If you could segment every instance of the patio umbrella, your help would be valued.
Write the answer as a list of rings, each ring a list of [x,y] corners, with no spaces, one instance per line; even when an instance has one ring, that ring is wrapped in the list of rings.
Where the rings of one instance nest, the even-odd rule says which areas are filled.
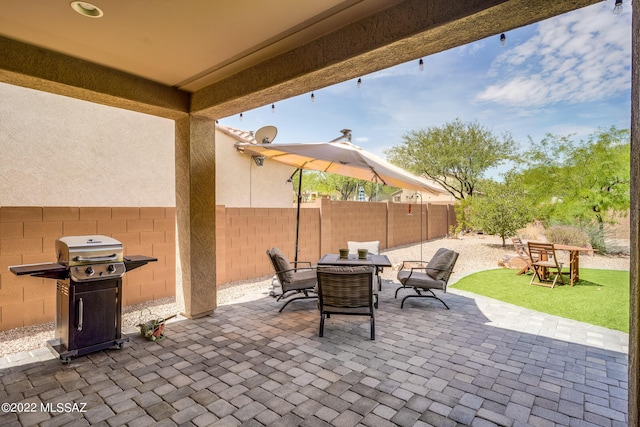
[[[322,171],[405,189],[439,194],[444,191],[431,185],[424,179],[414,175],[401,168],[396,166],[349,142],[342,141],[338,142],[270,144],[236,143],[236,149],[255,157],[262,157],[280,162],[294,167],[298,169]]]
[[[340,175],[410,190],[426,192],[433,194],[441,194],[445,191],[431,185],[425,180],[402,169],[347,141],[331,141],[333,142],[272,144],[259,144],[240,142],[234,144],[238,150],[255,158],[270,159],[295,167],[299,175],[297,224],[296,229],[295,258],[297,262],[298,250],[299,218],[300,210],[302,179],[302,170],[313,170],[332,173]]]

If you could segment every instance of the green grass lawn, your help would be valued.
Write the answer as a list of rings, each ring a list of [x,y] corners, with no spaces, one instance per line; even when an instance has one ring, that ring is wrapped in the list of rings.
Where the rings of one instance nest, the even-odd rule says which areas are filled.
[[[495,269],[475,273],[460,279],[453,287],[489,297],[523,307],[621,331],[629,332],[629,271],[589,269],[580,269],[580,280],[574,287],[559,285],[553,289],[529,284],[531,274],[516,276],[516,271],[508,269]]]

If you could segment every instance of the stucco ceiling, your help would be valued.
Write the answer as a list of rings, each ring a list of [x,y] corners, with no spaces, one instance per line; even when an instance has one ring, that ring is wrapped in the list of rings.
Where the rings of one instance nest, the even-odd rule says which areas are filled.
[[[148,0],[123,1],[89,0],[105,13],[101,18],[92,18],[81,15],[72,9],[70,0],[1,0],[0,5],[0,35],[70,56],[119,70],[170,86],[192,92],[257,63],[264,61],[361,18],[399,2],[391,0],[324,0],[320,1],[262,0]]]

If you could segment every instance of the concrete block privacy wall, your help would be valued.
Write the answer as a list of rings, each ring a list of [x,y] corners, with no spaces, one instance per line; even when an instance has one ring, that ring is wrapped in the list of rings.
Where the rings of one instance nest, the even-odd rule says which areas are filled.
[[[325,253],[337,253],[340,248],[344,248],[349,240],[363,241],[380,240],[380,250],[420,242],[420,205],[412,205],[412,214],[408,216],[408,205],[388,202],[370,203],[321,199],[315,203],[303,204],[300,215],[299,240],[299,260],[315,262]],[[292,262],[295,256],[296,208],[225,208],[220,205],[217,209],[217,272],[216,281],[218,285],[234,281],[273,275],[273,269],[266,255],[266,250],[275,247],[279,247]],[[450,225],[456,226],[453,204],[423,204],[423,241],[445,237]]]
[[[0,330],[54,321],[55,317],[55,280],[12,275],[7,268],[12,265],[55,262],[55,240],[61,236],[98,234],[110,236],[124,243],[125,255],[144,255],[156,257],[158,261],[127,273],[123,281],[123,306],[175,295],[176,279],[175,208],[152,207],[0,207]],[[350,202],[323,199],[313,204],[303,205],[300,214],[299,241],[299,260],[315,262],[325,253],[335,252],[346,246],[348,240],[368,241],[379,239],[381,250],[413,243],[420,241],[420,205],[412,205],[410,216],[407,204]],[[273,269],[266,255],[267,248],[278,247],[293,261],[295,257],[296,208],[229,208],[216,206],[216,285],[272,275]],[[450,225],[456,225],[452,205],[424,204],[423,209],[423,240],[445,237]]]
[[[145,255],[155,257],[159,260],[126,274],[123,280],[123,305],[129,305],[175,295],[176,260],[175,251],[175,208],[131,207],[119,208],[95,207],[0,207],[0,331],[34,324],[50,322],[55,318],[56,280],[14,275],[7,268],[12,265],[56,262],[55,240],[62,236],[77,235],[107,235],[123,242],[125,255]]]

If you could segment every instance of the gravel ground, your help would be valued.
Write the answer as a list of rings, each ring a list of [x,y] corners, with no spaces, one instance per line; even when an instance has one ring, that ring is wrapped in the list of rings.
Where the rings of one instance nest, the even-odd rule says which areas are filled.
[[[502,247],[501,239],[495,236],[469,235],[458,239],[441,239],[383,251],[394,264],[394,268],[386,268],[382,274],[383,279],[394,280],[399,266],[402,260],[420,260],[422,251],[422,259],[429,260],[439,247],[446,247],[460,253],[450,284],[471,273],[499,267],[499,262],[506,254],[515,254],[510,242],[506,247]],[[54,338],[54,322],[0,332],[0,357],[10,354],[33,350],[42,347],[46,341]],[[167,317],[180,313],[174,298],[167,298],[123,308],[123,329],[127,332],[138,330],[137,325],[150,318]],[[269,294],[271,283],[271,276],[267,277],[230,283],[222,286],[218,291],[218,305],[224,305],[263,297]],[[580,267],[595,268],[625,270],[629,270],[628,241],[621,243],[623,255],[618,256],[584,255],[580,256]]]

